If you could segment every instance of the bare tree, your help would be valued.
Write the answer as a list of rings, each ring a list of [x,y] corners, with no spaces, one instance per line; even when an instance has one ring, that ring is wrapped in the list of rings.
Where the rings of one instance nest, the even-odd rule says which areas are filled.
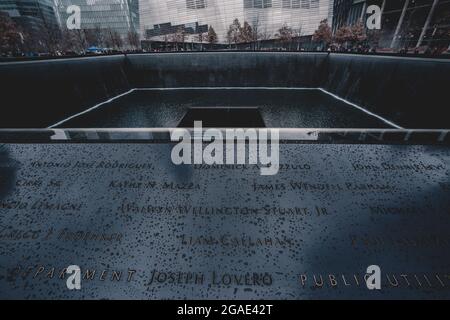
[[[240,31],[239,38],[241,42],[252,42],[254,39],[253,30],[249,23],[246,21],[244,21],[244,23]]]
[[[102,30],[103,36],[103,42],[104,46],[108,51],[112,49],[114,45],[113,42],[113,40],[111,36],[111,30],[107,28]]]
[[[268,31],[266,26],[260,33],[259,31],[258,38],[261,40],[270,40],[272,38],[272,34],[269,32]]]
[[[110,47],[117,50],[121,50],[121,49],[123,46],[123,41],[121,36],[117,31],[110,28],[109,27],[106,31],[106,42],[108,43],[108,47]]]
[[[99,40],[96,33],[95,29],[85,29],[84,31],[84,35],[86,40],[87,46],[99,46]]]
[[[354,46],[355,45],[359,45],[363,43],[367,38],[365,27],[363,22],[360,20],[350,28],[352,34],[352,38],[351,40]]]
[[[278,30],[278,32],[275,36],[279,39],[280,39],[282,43],[288,43],[290,46],[290,44],[292,41],[292,40],[294,33],[293,29],[285,24]]]
[[[374,50],[379,46],[379,42],[381,37],[381,30],[374,29],[376,30],[368,30],[367,33],[367,40],[372,50]],[[449,34],[450,36],[450,32],[449,30]]]
[[[164,45],[164,50],[167,51],[167,48],[169,40],[169,36],[166,34],[163,35]]]
[[[260,38],[260,26],[259,13],[254,21],[253,19],[252,27],[253,33],[253,38],[252,40],[254,49],[259,49],[258,42],[258,41]]]
[[[83,49],[78,40],[78,37],[74,30],[71,30],[63,29],[62,32],[60,47],[65,53],[74,53],[79,54]]]
[[[60,39],[61,41],[61,35],[59,29],[55,29],[54,27],[48,25],[44,19],[44,24],[39,27],[37,33],[33,36],[39,39],[40,42],[43,50],[48,53],[54,54],[58,50]]]
[[[343,26],[337,30],[334,37],[335,42],[336,42],[340,47],[346,44],[347,42],[352,41],[353,36],[351,28],[347,26]]]
[[[303,35],[302,25],[298,28],[293,30],[293,36],[296,40],[297,46],[296,50],[299,51],[300,49],[301,38]]]
[[[320,22],[320,23],[318,28],[313,35],[313,41],[320,42],[324,45],[325,49],[329,46],[332,40],[332,32],[331,28],[328,24],[328,20],[326,19],[325,19]]]
[[[260,41],[263,40],[269,40],[272,38],[272,34],[267,31],[267,26],[263,24],[263,26],[260,22],[259,13],[254,21],[253,19],[253,21],[252,25],[253,35],[254,49],[260,50]]]
[[[207,35],[208,34],[204,33],[201,32],[197,34],[197,40],[200,44],[200,50],[203,51],[203,42],[207,40]]]
[[[198,33],[196,37],[197,42],[201,43],[205,42],[203,41],[206,40],[206,37],[204,33]]]
[[[105,32],[101,27],[100,25],[96,25],[94,29],[93,28],[93,32],[97,41],[97,46],[104,48],[106,45],[106,37]]]
[[[212,44],[214,44],[218,42],[218,37],[213,27],[209,25],[207,37],[207,41]]]
[[[129,31],[127,34],[127,42],[129,46],[135,49],[137,49],[140,47],[140,43],[139,34],[135,31]]]
[[[234,43],[236,46],[237,48],[237,43],[240,42],[241,26],[241,25],[238,19],[236,18],[230,26],[227,32],[227,40],[229,44]]]
[[[74,35],[74,39],[76,43],[80,50],[80,51],[84,51],[87,47],[88,45],[86,39],[85,33],[83,29],[75,29],[71,31]]]
[[[21,52],[21,46],[23,38],[23,33],[21,33],[20,29],[8,15],[0,12],[0,54],[16,54]]]
[[[113,38],[113,43],[114,47],[118,49],[118,50],[122,49],[123,45],[123,40],[121,36],[117,31],[113,31],[112,36],[113,34],[112,40]]]
[[[175,42],[176,48],[177,52],[179,48],[178,45],[180,43],[182,43],[184,47],[184,45],[186,34],[184,28],[181,27],[177,29],[177,30],[171,37],[171,42]]]

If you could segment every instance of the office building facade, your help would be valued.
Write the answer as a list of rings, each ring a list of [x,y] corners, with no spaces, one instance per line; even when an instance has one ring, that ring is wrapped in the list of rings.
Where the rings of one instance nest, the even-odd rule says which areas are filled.
[[[140,12],[141,34],[144,38],[152,40],[162,40],[179,29],[183,29],[187,36],[187,41],[195,39],[197,34],[206,32],[209,26],[213,27],[220,43],[227,43],[227,32],[230,25],[237,18],[242,25],[246,20],[253,28],[258,30],[259,38],[264,39],[273,39],[281,27],[285,25],[293,29],[297,35],[312,35],[317,28],[321,20],[328,18],[331,24],[333,6],[331,0],[139,0]]]

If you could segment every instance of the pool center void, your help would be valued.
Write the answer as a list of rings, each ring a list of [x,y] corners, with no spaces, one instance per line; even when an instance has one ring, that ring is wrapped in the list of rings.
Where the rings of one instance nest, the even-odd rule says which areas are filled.
[[[265,127],[288,128],[386,128],[397,129],[408,128],[442,129],[449,128],[450,121],[445,116],[445,107],[448,100],[447,92],[450,81],[450,60],[324,53],[252,52],[197,52],[124,55],[0,63],[0,78],[2,90],[2,104],[7,110],[0,119],[1,128],[158,128],[193,127],[193,120],[202,120],[205,127]]]

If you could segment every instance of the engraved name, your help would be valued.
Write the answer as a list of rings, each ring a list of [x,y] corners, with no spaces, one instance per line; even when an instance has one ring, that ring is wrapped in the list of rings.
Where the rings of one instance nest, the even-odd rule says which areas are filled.
[[[217,245],[225,247],[279,247],[284,248],[291,247],[295,245],[295,240],[293,239],[282,236],[278,237],[254,237],[245,235],[239,236],[234,236],[226,234],[215,236],[210,235],[190,236],[184,234],[180,236],[182,246],[183,245],[188,246],[217,246]]]
[[[58,229],[50,228],[45,230],[43,229],[20,229],[9,226],[0,226],[0,241],[46,241],[56,239],[60,241],[83,242],[121,242],[123,235],[122,233],[94,231],[88,230],[71,230],[67,228]]]
[[[356,247],[372,248],[387,247],[450,247],[450,236],[425,235],[409,236],[396,236],[384,235],[380,236],[356,235],[349,235],[351,246]]]
[[[149,286],[155,284],[167,284],[190,285],[199,285],[208,284],[214,286],[271,286],[273,283],[273,278],[271,274],[266,272],[262,273],[253,272],[239,273],[229,273],[213,271],[207,274],[200,272],[163,271],[159,270],[152,270],[150,278],[147,284]]]
[[[282,183],[284,182],[273,184],[266,184],[252,183],[253,191],[282,191],[289,190],[311,192],[343,191],[352,191],[383,192],[387,192],[396,190],[396,187],[386,183],[360,183],[346,182],[341,184],[339,183],[314,183],[303,181],[291,181],[288,183]]]
[[[144,205],[131,201],[132,202],[125,201],[116,209],[123,214],[168,214],[166,215],[177,214],[185,215],[189,214],[196,215],[263,215],[286,215],[309,216],[316,215],[314,216],[328,215],[332,213],[325,207],[314,206],[310,207],[277,207],[268,205],[261,207],[250,207],[246,206],[242,207],[235,206],[225,207],[190,206],[186,205],[182,206],[161,206],[150,204],[144,204]]]
[[[186,183],[164,182],[151,181],[131,180],[112,180],[109,184],[109,188],[130,189],[151,189],[174,190],[200,190],[200,184],[190,182]]]
[[[101,161],[93,161],[89,162],[77,161],[73,163],[69,161],[62,162],[52,161],[32,161],[29,165],[33,168],[52,168],[50,169],[58,168],[62,168],[67,169],[67,168],[90,169],[128,169],[145,170],[154,168],[151,163],[125,162],[121,162],[116,160],[110,161],[103,160]]]
[[[32,202],[17,200],[12,200],[9,199],[0,201],[0,209],[15,210],[31,210],[54,211],[79,211],[83,208],[84,204],[82,203],[78,203],[69,201],[65,202],[53,202],[46,199],[40,199]]]
[[[383,162],[379,164],[381,165],[370,164],[352,163],[352,168],[357,171],[366,170],[371,170],[398,171],[402,171],[407,170],[420,172],[433,171],[446,170],[443,164],[437,164],[439,165],[431,164],[426,164],[422,162],[403,164],[391,163]]]

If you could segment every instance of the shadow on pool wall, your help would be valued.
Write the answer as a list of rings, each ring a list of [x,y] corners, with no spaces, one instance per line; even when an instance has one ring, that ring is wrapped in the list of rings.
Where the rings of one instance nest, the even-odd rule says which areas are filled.
[[[92,106],[135,88],[161,87],[293,87],[322,88],[406,128],[449,128],[449,120],[446,116],[450,78],[450,60],[376,56],[360,56],[344,54],[269,52],[177,53],[123,55],[5,63],[0,63],[0,82],[3,113],[0,119],[0,126],[4,128],[39,128],[46,127]]]

